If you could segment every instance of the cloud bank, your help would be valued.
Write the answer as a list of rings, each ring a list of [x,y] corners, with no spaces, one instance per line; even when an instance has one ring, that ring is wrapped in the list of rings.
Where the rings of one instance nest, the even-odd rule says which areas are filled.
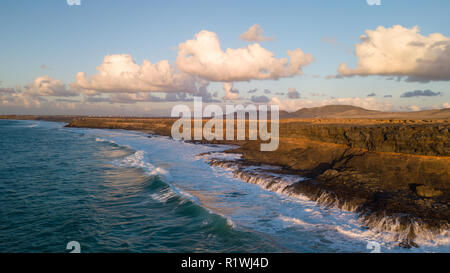
[[[138,65],[134,60],[130,54],[117,54],[105,56],[102,64],[97,68],[98,74],[88,77],[85,72],[78,72],[76,76],[76,81],[72,86],[73,88],[96,92],[105,92],[109,93],[120,92],[187,92],[191,93],[196,91],[195,80],[190,76],[184,73],[177,72],[166,59],[154,64],[147,60],[143,61],[142,65]]]
[[[23,89],[19,87],[13,88],[0,88],[0,104],[6,106],[18,106],[26,108],[32,108],[30,107],[38,108],[50,101],[45,97],[72,97],[80,95],[73,90],[66,87],[66,85],[59,80],[57,80],[45,75],[35,78],[33,82],[26,85]]]

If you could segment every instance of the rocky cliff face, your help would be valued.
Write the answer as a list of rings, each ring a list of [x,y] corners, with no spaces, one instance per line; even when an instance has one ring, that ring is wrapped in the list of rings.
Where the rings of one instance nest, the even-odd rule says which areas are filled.
[[[339,125],[328,124],[324,125],[312,124],[303,124],[295,122],[281,124],[280,129],[280,135],[284,137],[293,138],[304,138],[317,141],[348,145],[348,147],[365,149],[369,151],[400,153],[422,155],[450,156],[450,143],[449,124],[413,125],[393,125],[389,124],[365,126]]]
[[[298,122],[294,120],[280,123],[280,137],[284,138],[301,139],[305,139],[322,142],[338,144],[342,144],[352,148],[360,148],[370,151],[399,153],[421,155],[446,156],[450,156],[450,135],[449,131],[450,125],[447,123],[413,124],[391,123],[388,121],[384,121],[379,124],[370,124],[366,125],[354,124],[334,124],[329,122],[326,124],[318,124],[314,122]],[[105,128],[116,129],[144,130],[158,134],[166,135],[170,135],[171,126],[176,119],[138,118],[76,118],[67,126],[76,127]]]
[[[171,131],[171,127],[175,119],[167,118],[107,118],[83,117],[74,119],[66,126],[69,127],[98,128],[109,129],[124,129],[131,130],[144,131],[155,134],[170,136]]]
[[[449,228],[450,212],[450,157],[425,156],[393,153],[373,152],[340,144],[331,144],[299,139],[283,141],[278,150],[273,152],[260,152],[257,144],[249,142],[238,148],[228,151],[242,153],[245,163],[256,164],[275,164],[283,167],[287,173],[292,173],[307,177],[312,179],[297,182],[292,185],[290,191],[305,195],[321,204],[357,212],[366,226],[384,231],[388,230],[402,234],[401,246],[408,247],[415,246],[415,238],[421,233],[431,232],[438,235]]]

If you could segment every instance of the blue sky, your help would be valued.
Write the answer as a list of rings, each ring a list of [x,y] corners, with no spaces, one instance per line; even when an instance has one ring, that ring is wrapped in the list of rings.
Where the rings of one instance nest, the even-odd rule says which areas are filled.
[[[449,81],[410,82],[394,80],[389,77],[377,75],[348,77],[341,79],[326,79],[327,75],[336,75],[340,63],[346,63],[354,69],[358,60],[353,45],[362,42],[358,39],[368,30],[374,30],[381,25],[387,28],[398,25],[408,28],[419,26],[421,35],[427,36],[432,33],[438,33],[450,38],[450,1],[381,0],[381,6],[369,6],[365,0],[283,1],[130,1],[108,0],[81,0],[81,6],[69,6],[65,0],[4,0],[0,5],[0,87],[24,87],[38,77],[45,75],[61,81],[68,86],[75,81],[75,74],[85,71],[87,75],[97,74],[96,67],[101,65],[106,55],[130,54],[139,66],[145,59],[155,63],[165,59],[174,64],[177,57],[177,45],[192,38],[203,29],[217,34],[222,48],[245,48],[250,43],[238,37],[256,23],[264,30],[264,36],[274,37],[274,41],[260,42],[262,47],[274,53],[275,58],[286,58],[286,50],[300,48],[314,57],[314,61],[303,68],[304,75],[285,77],[275,80],[264,80],[234,81],[234,86],[242,97],[250,97],[246,90],[258,88],[257,95],[264,95],[263,90],[286,93],[290,87],[300,91],[301,98],[310,100],[359,97],[364,98],[374,92],[378,101],[388,100],[394,106],[406,106],[414,105],[424,108],[435,106],[449,101]],[[408,91],[428,89],[441,95],[427,97],[400,98],[401,94]],[[223,94],[222,82],[211,82],[208,88],[209,92]],[[393,95],[384,99],[383,95]]]

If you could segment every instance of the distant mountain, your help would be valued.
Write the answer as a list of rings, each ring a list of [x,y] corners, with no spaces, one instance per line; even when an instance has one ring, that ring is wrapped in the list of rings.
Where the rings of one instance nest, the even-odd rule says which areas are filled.
[[[293,112],[280,111],[280,119],[293,118],[369,118],[385,118],[408,119],[425,119],[450,118],[450,108],[420,111],[410,112],[385,112],[365,109],[360,107],[348,105],[328,105],[326,106],[307,108],[303,108]]]
[[[298,110],[294,112],[284,112],[282,117],[280,112],[280,118],[327,118],[336,117],[336,118],[357,116],[366,115],[373,115],[381,112],[377,111],[369,110],[359,107],[348,105],[329,105],[325,106],[309,108],[303,108]]]
[[[349,105],[326,105],[326,106],[307,108],[303,108],[293,112],[289,112],[282,110],[279,111],[279,119],[299,119],[322,118],[371,118],[394,119],[445,119],[450,118],[450,108],[439,109],[409,112],[387,112],[364,109],[365,108]],[[231,114],[225,115],[222,118],[226,118],[227,116],[237,118],[236,112]],[[271,115],[270,110],[267,114],[267,118],[270,119]],[[248,111],[245,115],[246,119],[250,118]],[[253,114],[259,115],[259,112]]]

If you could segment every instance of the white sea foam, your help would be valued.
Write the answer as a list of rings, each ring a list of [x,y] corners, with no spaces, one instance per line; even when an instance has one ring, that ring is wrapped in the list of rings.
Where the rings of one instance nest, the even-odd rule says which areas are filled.
[[[11,126],[13,127],[30,128],[34,128],[39,126],[40,122],[41,121],[27,120],[23,120],[18,123],[14,125]]]
[[[98,137],[94,139],[98,142],[102,142],[107,143],[116,144],[115,142],[111,140],[108,140],[101,138]]]
[[[169,180],[171,179],[170,174],[168,171],[161,167],[157,167],[150,163],[145,159],[145,152],[141,150],[140,151],[136,151],[135,153],[120,160],[114,162],[118,162],[119,165],[124,166],[136,167],[144,169],[147,174],[151,176],[158,175],[164,177],[164,179]]]
[[[224,160],[222,161],[229,160],[236,160],[241,159],[242,155],[241,154],[233,153],[216,152],[213,152],[209,153],[205,153],[200,155],[196,155],[197,160],[198,159],[211,160],[213,159],[218,160]]]
[[[283,221],[293,223],[297,225],[299,225],[306,228],[316,228],[317,226],[317,224],[313,224],[305,222],[297,218],[292,217],[280,216],[279,218]]]
[[[158,201],[162,203],[166,203],[169,199],[176,197],[177,197],[177,194],[173,192],[170,188],[166,188],[153,194],[150,194],[151,198]]]

